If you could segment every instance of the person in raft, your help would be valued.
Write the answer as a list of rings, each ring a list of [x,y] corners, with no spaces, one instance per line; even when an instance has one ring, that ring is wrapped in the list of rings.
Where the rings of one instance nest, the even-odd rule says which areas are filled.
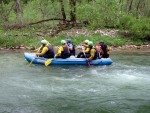
[[[108,58],[110,53],[110,51],[108,45],[103,42],[105,41],[100,41],[99,44],[101,47],[102,52],[101,53],[101,58]]]
[[[41,45],[42,44],[40,48],[41,50],[41,52],[39,52],[37,51],[36,55],[40,57],[49,58],[54,58],[54,50],[52,46],[48,41],[44,39],[44,40],[41,41]]]
[[[65,58],[63,59],[70,57],[70,53],[69,48],[65,40],[61,40],[61,44],[63,45],[58,48],[58,52],[55,54],[55,58]]]
[[[77,58],[86,58],[90,55],[89,54],[90,49],[88,44],[89,42],[89,40],[85,40],[83,44],[82,43],[83,48],[82,48],[77,56]]]
[[[84,49],[88,48],[88,44],[89,40],[85,40],[82,44],[82,50],[86,50]]]
[[[70,56],[75,56],[76,50],[75,52],[75,47],[72,43],[70,38],[67,38],[66,41],[70,51]]]
[[[103,50],[102,50],[100,42],[99,43],[97,46],[96,45],[98,59],[101,59],[102,58]]]
[[[93,60],[97,59],[97,51],[95,47],[94,48],[93,43],[94,42],[90,41],[88,43],[89,48],[90,48],[88,56],[89,55],[88,57],[87,55],[87,60]]]
[[[99,42],[100,52],[99,50],[100,54],[99,58],[108,58],[110,53],[110,50],[108,46],[102,41]]]

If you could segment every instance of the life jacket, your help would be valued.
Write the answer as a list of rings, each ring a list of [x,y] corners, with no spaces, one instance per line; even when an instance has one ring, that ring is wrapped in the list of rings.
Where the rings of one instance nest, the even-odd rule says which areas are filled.
[[[107,44],[107,53],[109,56],[110,52],[110,48]]]
[[[101,46],[103,53],[103,54],[107,54],[107,46],[108,45],[105,44],[101,45]]]
[[[109,49],[107,45],[105,44],[101,45],[101,47],[103,52],[102,57],[104,58],[108,58],[109,56]]]
[[[76,51],[75,50],[75,46],[72,44],[71,43],[72,47],[73,46],[71,51],[70,49],[70,57],[71,55],[75,56]],[[69,45],[68,44],[68,46],[69,46]]]
[[[63,46],[63,51],[61,52],[61,56],[62,58],[66,58],[70,57],[70,53],[69,48],[66,44],[66,46]]]
[[[95,51],[95,55],[93,59],[94,60],[98,58],[98,52],[96,48],[92,48],[95,49],[96,53]]]
[[[54,54],[55,56],[54,51],[54,50],[52,46],[53,45],[48,44],[46,47],[48,48],[48,50],[43,56],[43,57],[48,58],[54,58]]]
[[[93,58],[93,60],[97,59],[98,57],[98,52],[96,48],[95,47],[91,47],[93,48],[90,48],[89,54],[90,54],[92,49],[95,49],[95,54]]]
[[[89,46],[87,47],[86,47],[84,52],[86,53],[84,54],[90,54],[90,52],[91,48]],[[88,47],[90,49],[87,51]]]

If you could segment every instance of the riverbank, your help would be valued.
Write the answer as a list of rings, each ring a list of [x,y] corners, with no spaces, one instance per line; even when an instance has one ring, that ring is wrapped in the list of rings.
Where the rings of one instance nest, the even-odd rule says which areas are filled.
[[[54,46],[55,50],[57,50],[57,46],[60,46],[60,41],[69,37],[72,41],[75,46],[76,44],[76,49],[84,40],[88,39],[93,41],[95,46],[96,45],[98,44],[100,40],[102,40],[110,47],[110,51],[133,51],[150,51],[150,42],[145,40],[140,40],[136,38],[127,37],[123,37],[123,36],[119,30],[115,29],[99,29],[91,31],[92,30],[84,29],[69,29],[71,30],[67,30],[59,32],[56,37],[50,37],[50,34],[42,34],[41,32],[35,33],[37,35],[30,37],[22,35],[9,36],[9,33],[5,33],[8,35],[0,36],[1,45],[0,43],[0,51],[28,51],[33,48],[38,48],[36,47],[40,46],[40,42],[42,39],[46,39],[47,40]]]
[[[142,45],[140,46],[132,45],[126,45],[117,47],[113,46],[110,46],[110,51],[111,53],[120,52],[139,52],[150,53],[150,44],[146,45]],[[19,47],[15,47],[5,48],[0,48],[0,51],[1,53],[6,52],[30,52],[30,50],[23,46]],[[54,46],[55,51],[57,51],[58,47],[56,46]],[[78,45],[76,48],[77,50]]]
[[[74,28],[76,29],[71,29],[59,32],[58,34],[52,37],[51,38],[51,34],[48,33],[44,34],[41,32],[35,32],[32,34],[25,35],[19,32],[19,33],[4,32],[4,33],[0,35],[0,47],[6,48],[10,48],[15,49],[25,47],[37,47],[37,46],[43,38],[44,39],[48,40],[53,46],[59,46],[62,39],[70,38],[72,40],[73,44],[77,46],[78,45],[82,43],[83,41],[87,39],[93,41],[93,42],[96,46],[101,40],[105,42],[106,44],[110,46],[121,47],[125,45],[130,45],[128,46],[136,45],[140,46],[141,45],[150,45],[150,41],[149,43],[148,40],[145,40],[141,38],[138,38],[130,36],[130,37],[125,35],[128,35],[128,32],[124,31],[120,31],[116,29],[102,29],[92,30],[84,29],[80,29]]]

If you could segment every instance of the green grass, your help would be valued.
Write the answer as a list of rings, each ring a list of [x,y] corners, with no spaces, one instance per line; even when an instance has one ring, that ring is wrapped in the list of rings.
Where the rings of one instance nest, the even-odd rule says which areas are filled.
[[[91,41],[96,45],[102,40],[103,41],[110,46],[122,46],[126,44],[131,44],[131,43],[135,45],[139,45],[143,44],[143,41],[139,39],[139,40],[132,38],[129,39],[121,37],[116,37],[102,36],[95,34],[97,35],[89,36],[84,36],[82,35],[74,37],[70,37],[74,45],[80,45],[83,41],[87,39]],[[14,47],[22,45],[28,48],[36,47],[40,46],[40,41],[42,40],[41,37],[35,37],[31,36],[31,37],[10,36],[0,36],[0,47]],[[66,36],[60,36],[58,37],[46,37],[45,39],[49,41],[53,46],[57,46],[61,45],[60,41],[63,39],[66,39]]]
[[[40,41],[42,40],[40,36],[36,36],[37,29],[33,27],[28,27],[30,28],[25,28],[17,30],[5,30],[1,28],[0,31],[0,47],[16,47],[22,45],[28,48],[30,48],[40,46]],[[145,42],[144,39],[136,38],[137,37],[133,38],[131,37],[126,38],[121,36],[116,37],[102,36],[99,34],[95,34],[91,36],[79,35],[70,37],[74,45],[80,45],[83,41],[87,39],[91,41],[96,45],[102,40],[103,41],[110,46],[122,46],[128,44],[141,45]],[[53,46],[57,46],[61,45],[60,41],[67,38],[68,37],[60,33],[59,36],[55,37],[45,37]],[[20,35],[25,35],[26,34],[29,36],[22,36]],[[20,36],[17,36],[18,35]]]

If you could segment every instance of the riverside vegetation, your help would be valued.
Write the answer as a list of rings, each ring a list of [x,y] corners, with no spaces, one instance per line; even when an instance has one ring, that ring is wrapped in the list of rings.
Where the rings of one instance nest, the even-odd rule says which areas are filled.
[[[70,37],[75,45],[79,45],[83,40],[87,39],[92,40],[96,45],[99,40],[103,40],[109,45],[113,47],[120,47],[126,45],[138,45],[136,46],[145,45],[149,45],[150,37],[150,0],[110,0],[112,1],[106,0],[12,0],[1,0],[0,5],[1,5],[0,10],[0,45],[1,49],[4,48],[19,48],[23,47],[29,49],[33,47],[36,47],[38,43],[41,39],[42,36],[49,41],[55,46],[60,45],[60,39],[66,39],[66,37]]]

